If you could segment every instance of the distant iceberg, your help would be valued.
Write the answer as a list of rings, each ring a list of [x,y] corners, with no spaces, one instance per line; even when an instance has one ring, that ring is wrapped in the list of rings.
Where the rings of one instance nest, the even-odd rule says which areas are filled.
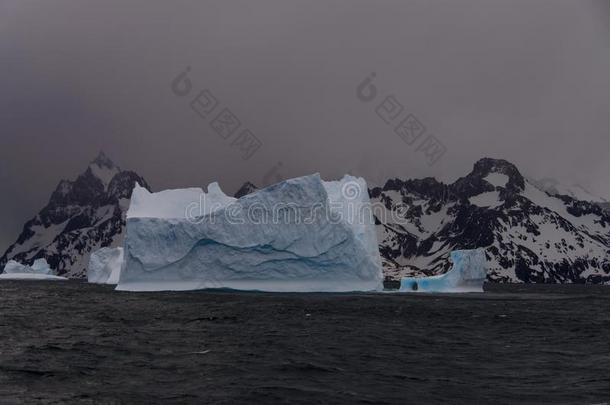
[[[270,291],[369,291],[382,289],[382,269],[366,183],[363,179],[347,176],[340,181],[325,182],[316,174],[285,181],[237,199],[225,195],[215,182],[210,185],[206,194],[200,189],[169,190],[154,194],[136,185],[127,215],[124,264],[117,289],[131,291],[186,290],[213,288]]]
[[[0,279],[8,279],[15,280],[20,279],[27,280],[66,280],[66,278],[53,275],[53,272],[46,260],[43,258],[35,260],[32,266],[22,264],[12,260],[8,261],[4,268],[3,274],[0,274]]]
[[[109,284],[117,285],[118,284],[123,262],[123,247],[110,248],[106,247],[96,251],[91,254],[87,271],[88,283]]]
[[[400,288],[400,292],[483,292],[483,283],[485,282],[487,274],[486,269],[486,259],[484,249],[475,249],[473,250],[458,250],[451,252],[452,268],[446,273],[438,276],[422,277],[418,278],[414,277],[402,278]]]
[[[4,274],[15,274],[22,273],[37,274],[52,275],[52,271],[45,258],[41,258],[35,260],[32,266],[22,264],[17,262],[13,260],[8,261],[4,269]]]

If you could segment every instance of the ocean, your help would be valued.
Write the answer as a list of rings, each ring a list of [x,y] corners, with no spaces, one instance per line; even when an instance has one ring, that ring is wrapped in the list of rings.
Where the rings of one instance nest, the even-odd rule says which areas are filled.
[[[148,404],[153,403],[242,404],[594,404],[610,402],[610,287],[577,285],[487,285],[483,294],[400,294],[394,293],[302,294],[211,291],[142,293],[115,292],[112,287],[76,282],[5,281],[0,282],[0,403]]]

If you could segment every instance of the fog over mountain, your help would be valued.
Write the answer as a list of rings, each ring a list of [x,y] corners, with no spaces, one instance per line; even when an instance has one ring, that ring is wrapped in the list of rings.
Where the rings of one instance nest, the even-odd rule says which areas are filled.
[[[609,200],[610,146],[610,14],[605,1],[527,0],[492,2],[484,0],[444,1],[391,1],[337,0],[328,2],[252,1],[245,0],[190,2],[130,1],[82,2],[78,1],[28,2],[9,0],[0,2],[0,119],[0,252],[14,242],[24,224],[44,207],[61,179],[74,179],[102,149],[121,167],[131,169],[146,179],[154,190],[207,184],[216,179],[227,192],[235,192],[246,180],[260,186],[280,179],[316,172],[333,179],[347,172],[366,177],[371,186],[382,186],[388,178],[421,178],[432,176],[449,183],[471,170],[472,163],[485,156],[510,160],[529,179],[553,179]],[[411,114],[426,131],[416,142],[396,133],[396,125]],[[447,151],[431,166],[420,142],[432,134]],[[191,103],[204,89],[217,103],[214,110],[202,118]],[[226,108],[241,123],[234,133],[220,128],[213,119]],[[375,100],[367,101],[358,96],[357,87],[374,72]],[[183,95],[172,88],[172,81],[188,67],[189,92]],[[261,144],[250,157],[243,149],[246,128]]]

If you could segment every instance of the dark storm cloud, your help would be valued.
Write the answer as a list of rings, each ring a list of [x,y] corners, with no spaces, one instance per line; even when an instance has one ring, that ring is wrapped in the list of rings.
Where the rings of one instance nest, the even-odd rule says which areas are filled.
[[[413,177],[434,175],[449,180],[466,173],[480,156],[505,157],[534,177],[553,176],[568,183],[578,182],[607,197],[610,193],[606,175],[610,168],[607,156],[610,101],[610,53],[608,9],[604,2],[542,1],[339,1],[321,2],[251,1],[162,2],[142,1],[70,1],[30,2],[6,0],[0,3],[1,118],[0,171],[0,248],[14,239],[24,221],[42,206],[60,178],[73,178],[101,148],[120,165],[143,174],[156,189],[206,184],[217,179],[229,193],[247,179],[256,183],[318,171],[327,179],[350,171],[376,182],[390,176]],[[263,142],[256,154],[247,160],[189,108],[189,98],[176,97],[169,84],[188,65],[194,90],[206,88]],[[375,113],[374,105],[363,103],[356,97],[356,86],[373,71],[380,97],[392,95],[448,148],[439,163],[429,167],[423,155],[405,143]]]

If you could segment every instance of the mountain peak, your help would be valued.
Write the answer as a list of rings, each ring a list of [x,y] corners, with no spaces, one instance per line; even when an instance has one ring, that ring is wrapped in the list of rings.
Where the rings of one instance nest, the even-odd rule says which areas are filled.
[[[258,187],[252,183],[248,181],[246,181],[234,195],[235,198],[240,198],[245,195],[249,194],[259,189],[258,188]]]
[[[475,163],[472,172],[466,177],[481,179],[487,178],[492,174],[498,174],[507,176],[507,181],[504,187],[508,189],[511,185],[514,191],[525,189],[525,179],[514,164],[504,159],[482,158]]]
[[[488,175],[492,173],[504,174],[510,176],[522,177],[519,171],[516,166],[512,163],[506,160],[502,159],[488,158],[487,157],[478,160],[474,165],[473,170],[470,174],[480,174],[484,176]]]
[[[116,168],[116,167],[113,161],[109,158],[107,156],[103,151],[100,151],[96,158],[92,161],[91,161],[90,165],[94,165],[99,167],[102,168],[111,169]]]
[[[101,181],[105,191],[115,175],[122,171],[121,169],[114,164],[111,159],[107,157],[103,151],[100,151],[98,155],[90,164],[88,170],[92,175]]]
[[[498,186],[504,188],[503,196],[506,197],[510,194],[514,194],[519,193],[525,189],[525,180],[515,165],[505,159],[483,158],[475,163],[473,169],[468,175],[457,180],[451,186],[454,192],[458,192],[466,197],[470,197],[481,193],[495,190]]]

